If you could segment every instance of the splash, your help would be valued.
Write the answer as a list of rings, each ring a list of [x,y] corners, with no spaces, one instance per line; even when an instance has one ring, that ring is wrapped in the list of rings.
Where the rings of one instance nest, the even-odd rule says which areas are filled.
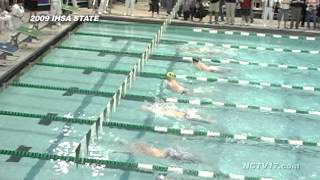
[[[163,111],[170,110],[178,110],[178,108],[174,103],[158,102],[150,103],[146,102],[141,106],[142,110],[154,113],[155,116],[161,118],[166,118],[166,117],[163,112]]]
[[[226,51],[220,47],[216,47],[214,48],[206,46],[199,46],[187,44],[185,45],[183,45],[178,48],[181,51],[183,51],[195,54],[201,54],[201,55],[210,57],[211,56],[219,56],[224,55],[228,56],[228,54],[234,54],[234,50],[230,49],[227,50],[229,51]]]
[[[70,112],[66,114],[62,117],[69,118],[73,118],[75,116]]]
[[[96,144],[91,144],[89,147],[89,153],[88,157],[91,158],[102,160],[109,160],[109,156],[110,150],[105,150],[104,147]],[[103,170],[104,170],[106,166],[105,165],[101,165],[94,164],[90,165],[92,171],[91,174],[93,177],[100,176],[104,176]]]
[[[53,149],[53,153],[54,153],[60,156],[75,156],[75,150],[78,145],[78,143],[76,142],[70,142],[66,141],[66,142],[59,143],[55,149]],[[53,169],[55,169],[56,174],[59,175],[64,174],[68,174],[69,170],[69,168],[76,164],[73,162],[68,162],[60,160],[56,160],[58,161],[50,161],[54,163]]]
[[[205,93],[212,93],[213,89],[213,87],[208,86],[206,87],[198,87],[193,89],[193,92],[196,93],[202,94]]]

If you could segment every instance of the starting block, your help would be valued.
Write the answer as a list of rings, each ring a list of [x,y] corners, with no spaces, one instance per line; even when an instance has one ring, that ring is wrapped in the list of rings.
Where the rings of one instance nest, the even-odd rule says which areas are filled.
[[[67,14],[71,14],[80,10],[78,9],[80,8],[76,7],[67,5],[63,5],[62,7],[63,11],[67,12]]]
[[[20,26],[17,30],[16,29],[17,33],[11,36],[10,42],[4,42],[6,43],[0,42],[0,50],[2,53],[0,56],[1,59],[6,59],[6,56],[13,56],[13,52],[14,53],[18,50],[19,46],[18,38],[20,34],[22,34],[27,35],[27,39],[23,41],[26,41],[31,42],[32,39],[38,39],[39,35],[41,34],[40,30],[39,30],[35,28],[31,28],[23,26]]]
[[[10,42],[8,42],[4,43],[0,42],[0,50],[2,53],[0,55],[0,59],[6,59],[6,56],[13,56],[13,52],[14,54],[18,49],[18,47],[14,45]]]
[[[37,37],[41,34],[40,30],[39,30],[35,28],[29,28],[24,26],[20,26],[17,30],[18,33],[24,34],[29,36],[30,37],[35,38],[39,38]]]
[[[35,28],[31,28],[23,26],[21,26],[16,30],[17,32],[17,33],[11,37],[11,42],[12,44],[17,46],[18,48],[18,38],[20,34],[23,34],[28,36],[27,40],[25,40],[31,42],[32,39],[38,39],[39,35],[41,34],[40,30],[39,30]]]

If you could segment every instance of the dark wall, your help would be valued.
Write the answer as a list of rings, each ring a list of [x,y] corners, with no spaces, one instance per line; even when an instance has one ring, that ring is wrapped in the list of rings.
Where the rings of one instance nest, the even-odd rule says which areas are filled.
[[[48,0],[25,0],[24,3],[24,7],[29,10],[32,11],[40,11],[49,10],[50,8],[48,1],[49,2]]]

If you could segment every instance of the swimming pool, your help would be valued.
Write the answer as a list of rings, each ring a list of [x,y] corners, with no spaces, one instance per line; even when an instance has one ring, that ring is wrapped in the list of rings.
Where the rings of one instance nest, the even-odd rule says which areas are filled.
[[[222,30],[212,30],[170,25],[142,71],[118,107],[116,112],[111,114],[110,121],[125,124],[133,124],[137,126],[128,130],[117,125],[105,127],[99,140],[90,145],[89,157],[107,159],[122,162],[139,162],[164,166],[172,166],[195,170],[202,170],[202,176],[212,176],[205,171],[212,171],[218,174],[218,179],[259,179],[259,177],[268,177],[276,179],[319,179],[320,170],[319,151],[319,86],[319,39],[312,37],[285,36]],[[22,145],[31,147],[30,151],[56,154],[64,156],[74,155],[75,148],[88,130],[88,125],[47,120],[45,116],[56,116],[85,119],[93,122],[104,108],[105,102],[120,85],[147,45],[161,25],[113,21],[102,21],[98,23],[84,23],[60,44],[38,60],[36,64],[26,71],[0,94],[1,124],[1,149],[15,149]],[[0,179],[83,179],[154,179],[157,174],[105,168],[95,165],[81,165],[77,169],[75,164],[62,161],[48,161],[24,158],[16,162],[5,162],[10,156],[1,156]],[[212,123],[191,122],[145,112],[140,109],[148,101],[153,101],[160,106],[163,100],[182,111],[196,110]],[[197,161],[192,163],[151,157],[141,153],[129,153],[134,143],[142,143],[162,149],[173,148],[193,154]],[[165,73],[174,70],[179,81],[194,92],[191,96],[176,94],[166,89],[164,83]],[[219,65],[225,71],[221,73],[198,72],[190,62],[190,57],[201,57],[205,63]],[[170,179],[201,179],[205,177],[187,177],[176,172],[167,174]],[[36,115],[43,115],[40,119]]]

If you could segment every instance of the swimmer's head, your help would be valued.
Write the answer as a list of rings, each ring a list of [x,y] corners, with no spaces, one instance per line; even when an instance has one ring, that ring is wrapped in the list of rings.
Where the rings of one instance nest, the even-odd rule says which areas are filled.
[[[201,59],[199,58],[192,58],[192,62],[195,64],[201,61]]]
[[[169,80],[175,79],[176,76],[174,72],[169,72],[166,74],[166,78]]]

